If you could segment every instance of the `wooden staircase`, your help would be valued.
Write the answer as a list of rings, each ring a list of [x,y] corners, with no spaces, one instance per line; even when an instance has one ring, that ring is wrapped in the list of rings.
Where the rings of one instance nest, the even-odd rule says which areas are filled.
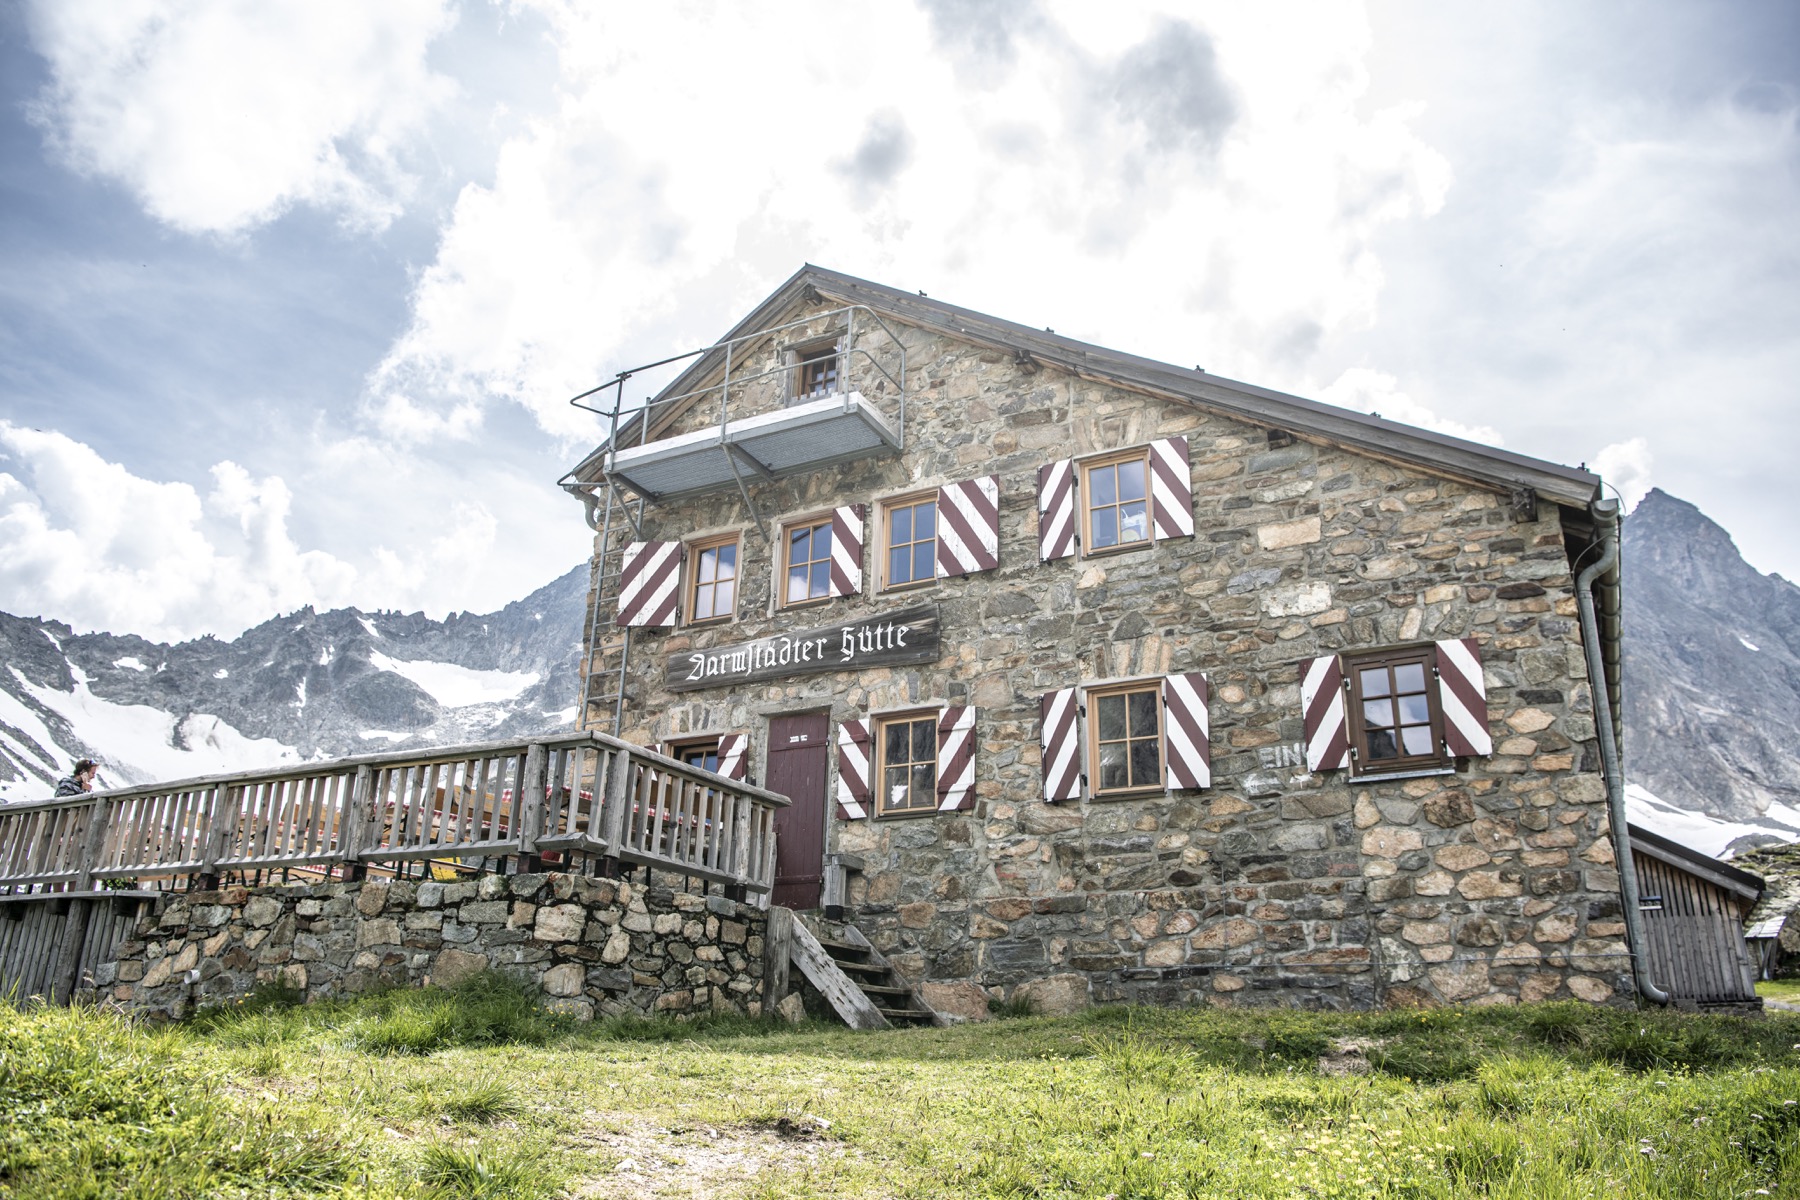
[[[770,915],[770,976],[765,994],[776,998],[787,993],[787,966],[795,966],[851,1028],[871,1029],[938,1024],[938,1016],[854,925],[774,907]],[[788,950],[784,956],[779,951],[784,941]]]

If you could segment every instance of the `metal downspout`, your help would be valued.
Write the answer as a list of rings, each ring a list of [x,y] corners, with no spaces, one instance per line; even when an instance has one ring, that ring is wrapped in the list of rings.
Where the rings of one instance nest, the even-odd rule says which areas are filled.
[[[1578,574],[1576,589],[1598,738],[1601,752],[1627,938],[1638,989],[1645,998],[1656,1004],[1668,1005],[1672,997],[1649,979],[1634,863],[1630,843],[1621,762],[1592,585],[1617,565],[1619,556],[1619,502],[1603,500],[1590,505],[1601,540],[1602,556]]]

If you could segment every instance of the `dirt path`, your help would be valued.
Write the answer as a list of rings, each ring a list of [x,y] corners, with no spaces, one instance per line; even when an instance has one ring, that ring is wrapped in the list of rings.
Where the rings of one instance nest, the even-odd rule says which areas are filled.
[[[794,1121],[785,1117],[771,1126],[718,1126],[696,1123],[665,1127],[653,1122],[598,1118],[593,1129],[579,1140],[589,1146],[597,1162],[576,1196],[620,1200],[710,1200],[742,1194],[754,1186],[757,1175],[773,1170],[787,1171],[827,1165],[847,1155],[846,1147],[831,1138],[827,1121],[805,1114]]]

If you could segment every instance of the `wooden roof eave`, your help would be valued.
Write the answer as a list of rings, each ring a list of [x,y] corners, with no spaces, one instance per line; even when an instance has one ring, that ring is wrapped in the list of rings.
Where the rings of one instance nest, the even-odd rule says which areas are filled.
[[[1766,884],[1760,877],[1724,862],[1704,856],[1693,850],[1635,825],[1629,825],[1629,831],[1632,853],[1652,858],[1748,900],[1752,905],[1761,898]]]
[[[841,302],[867,304],[910,324],[1000,350],[1028,353],[1034,359],[1091,381],[1125,387],[1270,429],[1280,429],[1315,444],[1336,445],[1393,463],[1453,477],[1505,494],[1530,487],[1540,498],[1583,509],[1600,494],[1598,475],[1264,388],[1040,332],[903,293],[890,293],[864,281],[830,277],[813,279],[816,291]]]

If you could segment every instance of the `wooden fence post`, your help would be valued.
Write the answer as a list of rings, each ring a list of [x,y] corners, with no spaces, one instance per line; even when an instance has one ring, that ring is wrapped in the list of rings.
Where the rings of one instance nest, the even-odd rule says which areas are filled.
[[[519,808],[519,847],[520,869],[524,871],[535,871],[542,863],[536,852],[537,841],[543,825],[547,782],[547,752],[544,744],[535,742],[528,746],[520,787],[521,792]]]
[[[70,1002],[78,980],[79,966],[92,910],[92,902],[86,899],[73,899],[70,903],[48,981],[50,1003],[66,1006]],[[89,802],[87,820],[83,833],[83,843],[73,890],[82,893],[90,891],[93,883],[92,874],[103,850],[111,806],[109,800],[97,799]]]
[[[69,1004],[77,983],[81,956],[84,947],[94,901],[77,898],[70,903],[50,980],[50,999],[53,1004],[65,1006]]]
[[[210,822],[203,854],[199,882],[200,890],[215,890],[219,883],[217,861],[224,856],[239,816],[238,807],[241,802],[242,788],[235,796],[229,784],[220,783],[214,789]]]
[[[356,770],[350,796],[345,806],[343,834],[339,846],[343,878],[348,881],[359,881],[365,878],[367,869],[361,856],[374,840],[372,832],[376,823],[373,792],[373,767],[365,763]]]
[[[780,906],[771,906],[768,913],[764,942],[762,1012],[765,1017],[772,1016],[781,1000],[788,994],[790,975],[790,961],[793,950],[793,911]]]
[[[608,875],[616,875],[620,849],[628,813],[632,764],[629,750],[622,745],[612,746],[601,819],[600,832]]]
[[[112,801],[108,799],[97,799],[91,802],[81,859],[78,865],[78,874],[74,890],[83,892],[91,890],[93,885],[92,875],[104,850],[104,845],[112,809]]]
[[[747,894],[747,885],[751,876],[752,849],[750,833],[755,802],[748,797],[740,796],[737,801],[734,825],[734,836],[732,873],[736,882],[726,886],[726,896],[735,901],[743,901]]]

